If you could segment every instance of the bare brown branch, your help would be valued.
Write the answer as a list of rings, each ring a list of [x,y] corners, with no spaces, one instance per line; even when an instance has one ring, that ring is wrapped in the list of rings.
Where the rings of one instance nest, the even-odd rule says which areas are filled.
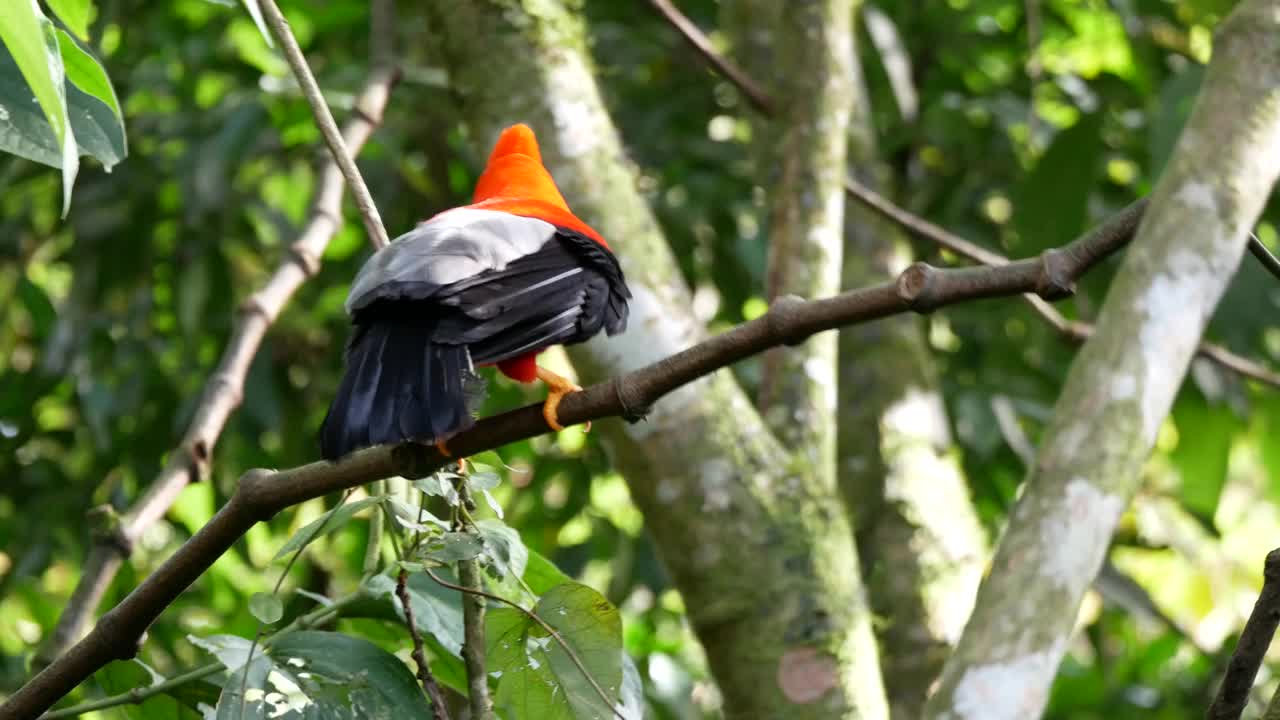
[[[1238,720],[1246,707],[1254,680],[1280,623],[1280,548],[1267,554],[1264,567],[1264,583],[1254,607],[1242,631],[1218,692],[1207,713],[1208,720]]]
[[[274,0],[260,0],[265,20],[282,49],[286,59],[312,111],[314,119],[335,161],[345,177],[363,221],[370,241],[377,248],[385,247],[390,241],[376,206],[348,148],[286,19]],[[386,12],[378,17],[386,17]]]
[[[1060,249],[997,267],[936,268],[917,262],[892,281],[809,302],[789,295],[778,299],[766,314],[643,368],[567,396],[560,406],[560,422],[569,425],[616,416],[638,421],[659,398],[686,384],[772,347],[800,342],[817,333],[911,311],[923,313],[961,302],[1035,292],[1050,298],[1062,297],[1075,279],[1126,239],[1115,233],[1095,231]],[[36,717],[110,660],[133,657],[138,639],[155,618],[252,526],[297,503],[391,476],[422,477],[452,461],[432,445],[406,444],[363,449],[337,462],[318,462],[284,471],[250,470],[240,480],[235,494],[206,525],[99,622],[85,638],[16,692],[0,709],[0,720]],[[540,403],[484,419],[450,440],[449,448],[456,456],[467,456],[548,432]]]

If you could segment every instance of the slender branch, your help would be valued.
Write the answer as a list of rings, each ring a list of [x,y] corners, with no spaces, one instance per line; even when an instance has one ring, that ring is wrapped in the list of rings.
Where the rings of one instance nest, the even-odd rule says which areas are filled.
[[[612,417],[639,421],[654,402],[681,386],[772,347],[800,342],[817,333],[907,312],[926,313],[955,303],[1035,292],[1046,298],[1064,298],[1078,277],[1125,239],[1113,233],[1092,232],[1061,248],[999,267],[936,268],[917,262],[891,281],[808,302],[788,295],[778,299],[764,316],[737,326],[664,359],[566,397],[558,410],[562,424],[570,425]],[[364,449],[333,463],[321,461],[283,471],[249,470],[239,481],[236,492],[214,517],[99,622],[83,640],[37,675],[0,706],[0,720],[14,720],[38,715],[109,661],[133,657],[136,640],[165,609],[252,526],[297,503],[390,476],[423,477],[452,461],[432,445],[406,443]],[[549,432],[538,403],[484,419],[451,439],[448,446],[455,456],[464,457]]]
[[[1267,555],[1264,566],[1264,583],[1253,609],[1242,631],[1218,692],[1207,712],[1207,720],[1238,720],[1246,706],[1254,680],[1280,623],[1280,549],[1275,549]]]
[[[260,0],[264,18],[278,41],[312,111],[314,119],[349,186],[371,242],[377,248],[385,247],[390,241],[377,208],[329,109],[323,98],[321,91],[291,30],[290,26],[274,0]]]
[[[480,720],[491,720],[493,716],[492,702],[490,698],[486,665],[485,617],[486,609],[484,599],[478,594],[482,587],[482,577],[478,559],[470,558],[457,562],[457,573],[462,586],[468,590],[462,599],[464,615],[464,640],[462,653],[468,681],[468,695],[471,717]],[[454,530],[470,532],[479,540],[479,534],[474,524],[468,521],[467,506],[474,506],[466,480],[461,478],[456,485],[461,504],[454,525]]]
[[[412,640],[413,646],[412,656],[417,666],[417,676],[432,705],[433,720],[450,720],[448,709],[440,686],[430,671],[430,667],[425,656],[423,640],[417,627],[407,585],[408,571],[401,569],[397,577],[396,594],[402,605],[405,623]]]
[[[573,649],[554,628],[536,613],[506,598],[492,594],[471,586],[449,583],[438,576],[428,568],[426,572],[437,584],[466,594],[488,599],[504,604],[517,610],[535,622],[557,642],[607,706],[614,707],[614,703],[600,686]],[[620,718],[625,719],[615,708],[613,713]]]
[[[961,256],[988,266],[998,266],[1009,262],[1008,258],[969,241],[901,208],[849,176],[845,181],[846,193],[921,238],[932,242]],[[774,112],[772,100],[763,93],[757,102],[754,94],[762,92],[748,74],[730,60],[715,52],[708,39],[696,25],[666,0],[650,0],[672,26],[722,75],[753,100],[753,106],[764,115],[772,116]],[[1239,375],[1280,388],[1280,373],[1233,353],[1223,346],[1202,340],[1197,350],[1198,354]],[[1081,343],[1092,334],[1093,328],[1090,324],[1070,320],[1039,298],[1027,297],[1034,311],[1068,339]],[[1146,207],[1146,198],[1134,202],[1103,225],[1125,233],[1131,239]],[[1251,237],[1249,244],[1250,253],[1273,275],[1280,279],[1280,258],[1274,257],[1256,237]]]
[[[215,674],[225,668],[220,662],[213,662],[156,684],[144,687],[136,687],[122,694],[103,698],[50,712],[42,716],[42,720],[53,720],[76,717],[94,711],[127,705],[139,705],[156,696],[166,693],[179,687]]]
[[[673,6],[670,0],[650,0],[651,4],[707,62],[721,75],[729,79],[748,99],[757,110],[766,115],[772,114],[773,106],[767,92],[762,88],[744,71],[718,53],[712,46],[710,41],[690,19]]]
[[[325,163],[307,222],[268,281],[240,304],[233,329],[218,365],[203,388],[201,399],[179,445],[169,453],[168,463],[133,506],[94,535],[81,577],[48,642],[41,648],[38,659],[41,665],[52,661],[80,637],[135,542],[168,511],[184,487],[209,475],[213,449],[228,419],[241,402],[248,370],[267,331],[301,285],[319,271],[321,259],[329,242],[340,227],[343,175],[332,161]],[[396,75],[388,65],[372,72],[357,99],[354,114],[344,129],[347,146],[359,152],[380,122]],[[110,508],[95,510],[98,515],[109,515]]]

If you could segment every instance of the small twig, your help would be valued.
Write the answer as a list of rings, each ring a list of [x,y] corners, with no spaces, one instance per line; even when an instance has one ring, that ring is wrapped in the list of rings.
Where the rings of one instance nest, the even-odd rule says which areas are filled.
[[[928,240],[961,256],[988,266],[996,267],[1009,263],[1008,258],[975,244],[907,211],[850,177],[845,180],[845,193],[923,239]],[[700,29],[666,0],[651,0],[671,25],[722,75],[753,100],[753,106],[768,118],[774,114],[771,98],[758,87],[740,67],[716,52]],[[1280,374],[1213,343],[1202,341],[1198,349],[1198,354],[1239,375],[1280,388]],[[1027,300],[1035,312],[1070,340],[1082,341],[1092,334],[1092,325],[1069,320],[1040,298],[1028,296]],[[1145,198],[1137,201],[1106,222],[1103,226],[1126,232],[1125,243],[1131,238],[1136,229],[1146,202]],[[1280,259],[1274,257],[1255,237],[1250,242],[1249,249],[1268,271],[1280,279]]]
[[[444,587],[501,603],[517,610],[535,622],[557,642],[606,705],[610,706],[621,720],[627,720],[617,711],[614,703],[599,685],[573,649],[554,628],[534,612],[506,598],[475,588],[451,583],[442,579],[428,568],[426,572],[432,580]]]
[[[134,688],[120,695],[111,696],[52,711],[41,716],[41,720],[55,720],[75,717],[94,711],[127,705],[139,705],[151,698],[168,692],[185,684],[199,680],[214,674],[225,668],[220,662],[214,662],[150,686]]]
[[[432,703],[434,720],[450,720],[448,709],[441,687],[432,674],[425,655],[423,641],[415,620],[407,584],[408,580],[408,571],[401,569],[397,577],[396,594],[403,608],[405,623],[412,640],[413,646],[412,656],[417,666],[417,676],[424,690]]]
[[[1270,274],[1275,278],[1280,279],[1280,259],[1270,252],[1268,248],[1262,243],[1255,233],[1251,232],[1248,247],[1249,251]]]
[[[719,74],[728,78],[748,99],[753,106],[766,116],[773,112],[772,103],[767,93],[745,72],[722,56],[712,47],[710,41],[690,19],[682,13],[668,0],[650,0],[651,4],[707,62],[713,66]]]
[[[314,119],[349,186],[371,242],[378,248],[385,247],[390,241],[377,208],[328,107],[323,98],[321,91],[285,18],[274,0],[259,0],[266,21],[278,41],[312,111]]]
[[[375,512],[370,517],[369,527],[362,569],[363,575],[366,579],[378,573],[381,556],[382,538],[385,528],[383,512]],[[376,482],[370,491],[376,496],[385,494],[387,485],[385,479]]]
[[[1264,565],[1264,582],[1254,607],[1242,631],[1218,692],[1207,713],[1208,720],[1238,720],[1247,704],[1253,682],[1280,623],[1280,548],[1268,553]]]

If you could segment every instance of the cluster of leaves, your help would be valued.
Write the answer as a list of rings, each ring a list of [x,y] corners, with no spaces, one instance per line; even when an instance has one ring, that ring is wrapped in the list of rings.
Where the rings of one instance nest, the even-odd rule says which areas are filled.
[[[116,0],[46,2],[57,28],[26,0],[12,4],[51,32],[20,34],[48,67],[55,48],[66,77],[38,90],[6,34],[0,102],[0,148],[66,170],[67,136],[106,168],[124,159],[127,121],[130,157],[111,173],[81,172],[73,211],[61,222],[70,183],[26,160],[0,154],[0,297],[16,299],[0,306],[0,653],[0,694],[28,677],[27,658],[51,630],[77,579],[86,548],[85,511],[98,504],[127,508],[164,463],[226,338],[237,303],[269,274],[303,220],[315,181],[318,133],[284,66],[248,13],[228,4],[189,0],[140,5]],[[504,448],[490,463],[507,482],[476,474],[478,535],[454,530],[449,478],[394,484],[386,495],[311,502],[254,529],[151,629],[139,663],[113,664],[68,702],[158,686],[213,663],[215,670],[114,714],[166,718],[213,709],[245,674],[244,708],[296,716],[344,702],[370,709],[417,692],[394,584],[401,566],[437,678],[461,689],[461,598],[426,575],[461,557],[484,558],[489,590],[531,609],[569,640],[603,687],[642,687],[649,717],[685,719],[713,714],[716,702],[701,653],[621,477],[592,436],[572,430]],[[1211,48],[1210,30],[1233,4],[1227,0],[1043,0],[954,0],[946,3],[871,3],[902,46],[894,61],[877,33],[859,35],[874,116],[899,202],[932,220],[1011,255],[1025,255],[1067,238],[1151,188],[1181,127]],[[1221,648],[1244,619],[1232,599],[1257,587],[1261,557],[1280,528],[1271,500],[1280,496],[1279,396],[1208,365],[1198,365],[1162,434],[1146,487],[1111,556],[1186,633],[1169,630],[1108,592],[1093,600],[1055,691],[1051,717],[1183,717],[1202,712]],[[583,3],[605,96],[696,298],[696,310],[714,329],[760,313],[768,236],[750,161],[751,111],[644,3]],[[358,220],[349,215],[324,256],[324,266],[274,326],[250,373],[243,404],[218,443],[212,478],[186,489],[167,517],[148,532],[103,602],[114,603],[211,516],[246,467],[299,465],[316,457],[313,436],[337,382],[346,327],[341,308],[347,282],[367,253]],[[982,303],[924,320],[940,370],[954,438],[983,518],[994,532],[1007,515],[1025,468],[1010,437],[1020,431],[1034,444],[1067,368],[1072,350],[1018,303]],[[398,3],[403,81],[360,164],[392,234],[468,196],[480,165],[412,3]],[[368,67],[368,4],[360,0],[280,2],[340,117]],[[499,703],[546,697],[515,689],[561,687],[563,702],[593,697],[542,627],[514,608],[494,605],[489,614],[489,659]],[[1280,361],[1280,342],[1266,320],[1277,299],[1263,273],[1246,263],[1211,326],[1211,335],[1243,354]],[[364,577],[363,558],[373,513],[390,513],[408,555],[387,574]],[[1109,283],[1110,266],[1090,276],[1065,311],[1091,319]],[[273,597],[272,558],[299,549],[318,527],[324,530]],[[485,413],[532,400],[527,390],[495,378]],[[718,2],[689,0],[678,4],[704,28],[717,27]],[[905,57],[913,103],[891,77]],[[66,104],[60,124],[41,99],[50,90]],[[98,77],[96,56],[109,68],[120,101]],[[1029,44],[1028,7],[1040,11],[1035,50]],[[247,662],[260,622],[273,629]],[[1258,234],[1274,244],[1274,207]],[[749,387],[755,377],[750,363],[736,369]],[[922,258],[950,262],[922,245]],[[7,8],[0,25],[19,22]]]

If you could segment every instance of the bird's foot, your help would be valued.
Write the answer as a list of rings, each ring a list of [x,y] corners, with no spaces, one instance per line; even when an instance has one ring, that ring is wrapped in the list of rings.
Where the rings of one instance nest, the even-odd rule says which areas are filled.
[[[557,411],[559,404],[564,396],[570,393],[583,391],[583,388],[569,380],[539,365],[536,376],[548,386],[548,395],[543,407],[543,416],[549,427],[554,430],[559,431],[564,429],[558,418]],[[589,421],[586,425],[586,431],[590,429]]]
[[[445,440],[439,440],[433,443],[434,447],[445,457],[452,458],[453,454],[448,448]]]

